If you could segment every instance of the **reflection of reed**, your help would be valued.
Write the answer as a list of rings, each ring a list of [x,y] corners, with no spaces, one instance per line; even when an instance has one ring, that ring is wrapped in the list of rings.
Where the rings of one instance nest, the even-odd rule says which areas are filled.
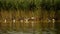
[[[54,19],[51,20],[52,22],[51,23],[49,23],[50,21],[48,20],[48,16],[49,15],[47,11],[43,15],[41,13],[39,13],[40,10],[36,10],[35,12],[28,12],[28,13],[22,11],[20,12],[20,11],[18,11],[16,12],[14,11],[12,12],[12,11],[10,11],[8,12],[8,11],[5,11],[5,12],[1,11],[1,15],[2,15],[2,17],[0,21],[1,21],[1,26],[0,27],[1,27],[1,30],[8,30],[8,31],[13,31],[14,30],[14,31],[28,31],[28,30],[33,28],[35,32],[35,30],[39,31],[39,29],[41,29],[42,28],[43,29],[43,28],[54,28],[53,23],[52,22],[54,22]],[[51,12],[51,15],[50,14],[51,18],[53,17],[52,12]],[[36,11],[38,11],[36,12]],[[39,16],[39,15],[41,15]],[[2,19],[4,19],[2,20]],[[51,24],[49,25],[49,24]],[[26,13],[26,14],[25,14]],[[54,13],[53,13],[54,14]],[[49,21],[49,22],[48,22]],[[48,24],[49,23],[49,24]],[[51,26],[50,25],[51,25]],[[49,26],[49,27],[48,27]]]

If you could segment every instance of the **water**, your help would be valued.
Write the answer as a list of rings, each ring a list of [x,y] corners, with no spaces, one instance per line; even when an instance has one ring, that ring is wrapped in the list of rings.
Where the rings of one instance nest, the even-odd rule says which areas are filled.
[[[13,20],[14,23],[12,24],[12,22],[9,22],[10,25],[7,25],[7,26],[2,26],[3,28],[0,28],[4,30],[0,30],[0,34],[55,34],[55,31],[54,30],[50,30],[52,28],[54,29],[54,23],[50,23],[51,22],[43,23],[44,22],[40,23],[40,21],[31,21],[31,22],[28,22],[27,20],[25,22],[21,23],[18,21]],[[8,31],[8,30],[12,30],[12,31]],[[19,30],[19,31],[15,31],[15,30]],[[6,20],[5,20],[6,23]],[[25,22],[26,22],[26,23]],[[5,24],[5,23],[4,24]],[[10,24],[11,23],[11,24]],[[11,25],[11,26],[10,26]],[[21,27],[20,26],[21,26]],[[41,27],[40,27],[41,26]],[[8,28],[9,28],[9,29]],[[16,29],[15,29],[16,28]],[[8,30],[7,29],[8,29]]]
[[[41,31],[43,29],[40,29],[40,31],[36,31],[34,30],[35,31],[31,30],[30,32],[30,30],[26,32],[22,31],[10,31],[4,32],[0,31],[0,34],[55,34],[55,32],[50,30]]]

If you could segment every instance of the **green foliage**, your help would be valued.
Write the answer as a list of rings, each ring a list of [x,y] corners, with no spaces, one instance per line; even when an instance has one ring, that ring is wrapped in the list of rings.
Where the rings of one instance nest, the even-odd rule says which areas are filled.
[[[29,2],[27,1],[22,2],[20,1],[21,2],[15,1],[8,1],[10,2],[6,1],[0,1],[0,8],[7,10],[12,9],[16,9],[14,10],[20,9],[24,9],[22,10],[27,9],[29,8]]]
[[[42,0],[32,0],[34,1],[30,0],[31,1],[25,0],[0,0],[0,9],[11,10],[19,10],[17,9],[21,10],[19,9],[26,10],[33,10],[37,8],[41,7],[42,9],[49,10],[53,7],[54,8],[58,8],[55,10],[60,9],[59,5],[60,6],[59,2],[60,4],[59,0],[54,2],[56,3],[55,4],[49,0],[46,1]]]

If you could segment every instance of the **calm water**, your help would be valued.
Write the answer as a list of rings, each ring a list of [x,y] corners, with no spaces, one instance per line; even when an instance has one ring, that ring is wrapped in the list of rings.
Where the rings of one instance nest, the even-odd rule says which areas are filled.
[[[0,34],[55,34],[56,32],[52,30],[48,30],[48,29],[44,31],[41,31],[43,29],[38,30],[40,31],[31,30],[32,31],[28,30],[30,31],[27,30],[26,32],[22,31],[17,31],[19,32],[15,31],[6,31],[4,32],[0,31]]]
[[[12,31],[8,31],[7,29],[4,29],[5,28],[9,27],[9,26],[6,26],[6,27],[5,26],[3,26],[4,27],[3,30],[0,29],[0,34],[56,34],[55,30],[54,30],[54,24],[53,23],[41,23],[39,21],[32,21],[31,23],[29,22],[29,24],[28,23],[26,24],[26,23],[23,23],[21,24],[18,22],[18,23],[14,23],[14,24],[12,24],[11,28],[13,28]],[[19,29],[19,31],[15,31],[13,29],[15,29],[15,28]],[[53,29],[50,29],[50,28],[53,28]],[[21,27],[19,25],[21,25]],[[24,27],[25,27],[25,30]],[[50,26],[50,25],[52,25]],[[42,27],[40,28],[40,27]],[[40,23],[40,24],[39,23]],[[19,26],[19,27],[18,26]],[[20,28],[19,27],[20,27]]]

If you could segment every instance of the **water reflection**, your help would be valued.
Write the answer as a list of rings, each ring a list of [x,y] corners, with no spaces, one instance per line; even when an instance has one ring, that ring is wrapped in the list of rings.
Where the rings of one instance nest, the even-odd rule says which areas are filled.
[[[55,30],[54,30],[54,22],[55,22],[55,19],[52,19],[52,22],[51,22],[52,24],[50,24],[50,23],[48,24],[48,23],[44,23],[45,28],[42,29],[43,26],[40,25],[41,24],[40,21],[36,21],[34,20],[36,18],[32,17],[30,20],[30,21],[26,17],[25,20],[19,20],[19,21],[17,21],[14,18],[13,21],[15,25],[13,25],[13,27],[17,28],[18,29],[19,27],[20,31],[17,31],[15,30],[15,31],[12,30],[12,31],[4,30],[4,29],[3,30],[0,29],[0,34],[55,34]],[[5,19],[5,21],[4,22],[6,22],[6,23],[9,22]],[[53,25],[53,29],[49,29],[49,28],[52,28]],[[50,22],[51,20],[47,21]],[[46,27],[46,26],[49,26],[49,27]],[[17,24],[16,22],[18,22]],[[5,26],[7,28],[7,26]],[[17,25],[20,24],[20,25]],[[50,25],[52,25],[50,26]],[[18,26],[20,26],[18,27]],[[22,23],[23,22],[23,23]],[[16,23],[16,24],[15,23]],[[42,24],[43,25],[43,24]],[[50,25],[49,25],[50,24]],[[4,26],[3,26],[4,27]],[[11,26],[12,27],[12,26]],[[40,26],[41,26],[41,27]],[[44,30],[43,29],[44,29]]]

